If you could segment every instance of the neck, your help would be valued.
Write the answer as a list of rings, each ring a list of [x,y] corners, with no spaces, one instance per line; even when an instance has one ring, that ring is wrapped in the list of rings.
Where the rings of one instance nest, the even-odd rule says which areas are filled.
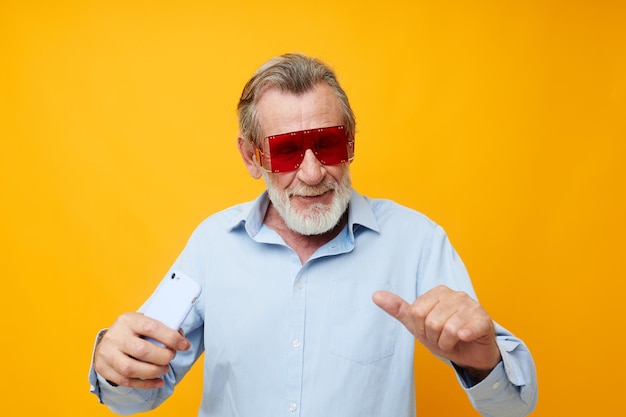
[[[267,210],[264,221],[265,225],[269,227],[281,236],[285,243],[297,253],[302,264],[306,263],[316,250],[337,236],[347,223],[347,210],[342,216],[337,224],[334,228],[322,234],[316,235],[304,235],[290,229],[286,224],[276,209],[270,204]]]

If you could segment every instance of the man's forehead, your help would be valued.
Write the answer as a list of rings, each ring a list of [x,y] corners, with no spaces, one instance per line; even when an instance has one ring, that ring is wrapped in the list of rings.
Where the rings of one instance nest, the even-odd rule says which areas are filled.
[[[307,129],[333,126],[343,124],[343,115],[339,101],[334,92],[327,84],[323,83],[301,94],[296,94],[282,91],[276,88],[271,88],[264,91],[257,103],[257,115],[263,136],[273,135]]]

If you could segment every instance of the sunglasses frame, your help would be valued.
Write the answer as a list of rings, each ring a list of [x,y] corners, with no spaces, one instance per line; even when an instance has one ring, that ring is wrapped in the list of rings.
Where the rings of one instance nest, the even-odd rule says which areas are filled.
[[[271,155],[267,156],[260,146],[255,145],[255,157],[260,167],[265,171],[269,173],[280,173],[289,172],[297,170],[300,166],[307,150],[311,149],[322,165],[335,165],[352,162],[354,158],[354,136],[348,136],[344,125],[342,125],[328,127],[308,129],[268,136],[263,139],[267,141],[269,147],[270,140],[294,138],[291,141],[297,141],[299,156],[299,162],[295,164],[293,168],[286,169],[283,167],[276,169],[272,166],[272,159]],[[341,157],[335,162],[326,163],[326,158],[319,159],[319,149],[317,149],[319,135],[328,131],[332,131],[336,134],[341,131],[345,137],[345,156]],[[264,159],[269,161],[269,170],[264,163]],[[338,144],[333,147],[341,146]],[[315,135],[312,139],[309,137]]]

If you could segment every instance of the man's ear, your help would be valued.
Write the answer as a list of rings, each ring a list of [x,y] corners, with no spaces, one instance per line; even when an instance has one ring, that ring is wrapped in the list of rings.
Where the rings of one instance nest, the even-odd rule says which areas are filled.
[[[246,167],[251,176],[255,179],[259,179],[262,175],[261,169],[256,161],[254,153],[254,149],[250,143],[242,137],[240,135],[238,138],[238,148],[243,160]]]

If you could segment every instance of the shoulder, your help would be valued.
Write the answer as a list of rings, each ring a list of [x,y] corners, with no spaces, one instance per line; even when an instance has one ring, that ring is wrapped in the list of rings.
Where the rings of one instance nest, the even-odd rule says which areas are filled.
[[[245,221],[249,214],[254,203],[255,202],[245,202],[234,205],[209,215],[198,225],[197,229],[217,228],[228,229],[232,229],[242,222]]]
[[[204,218],[195,228],[190,237],[190,241],[200,243],[207,240],[214,240],[222,238],[230,234],[230,232],[244,226],[246,220],[254,205],[254,201],[250,201],[237,204],[211,214]]]
[[[369,205],[374,216],[381,227],[384,226],[392,226],[396,225],[402,227],[417,227],[426,230],[431,230],[439,227],[437,223],[424,214],[415,209],[408,207],[390,199],[378,198],[372,198],[363,196],[363,200]]]

